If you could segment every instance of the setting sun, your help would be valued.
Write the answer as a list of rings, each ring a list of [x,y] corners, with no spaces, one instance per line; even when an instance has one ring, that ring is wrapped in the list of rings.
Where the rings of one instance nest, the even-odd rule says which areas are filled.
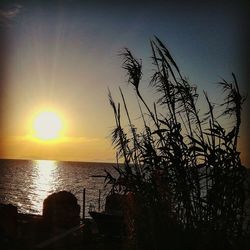
[[[41,140],[48,140],[55,139],[59,138],[61,130],[62,130],[62,122],[59,116],[54,112],[49,111],[45,111],[40,113],[34,118],[33,128],[35,133],[35,137]]]

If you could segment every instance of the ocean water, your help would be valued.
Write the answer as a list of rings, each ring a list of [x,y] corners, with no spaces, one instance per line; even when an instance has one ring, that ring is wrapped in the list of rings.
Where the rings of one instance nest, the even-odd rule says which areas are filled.
[[[0,159],[0,203],[11,204],[18,206],[18,212],[25,213],[42,214],[43,201],[46,197],[54,192],[65,190],[72,192],[78,198],[78,203],[81,207],[81,213],[82,215],[83,191],[84,187],[86,190],[85,216],[89,218],[88,209],[98,209],[99,207],[98,199],[99,195],[99,190],[101,190],[101,209],[104,203],[105,197],[111,187],[104,188],[104,178],[95,176],[105,175],[104,169],[111,171],[113,170],[113,164],[107,163],[95,163],[73,162],[65,162],[41,160],[31,161],[33,160],[4,160]]]

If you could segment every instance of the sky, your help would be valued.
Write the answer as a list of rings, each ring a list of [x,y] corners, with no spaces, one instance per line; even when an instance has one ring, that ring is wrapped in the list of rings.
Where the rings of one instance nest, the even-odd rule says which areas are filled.
[[[135,55],[143,60],[143,76],[140,88],[149,102],[154,99],[155,93],[148,85],[152,71],[150,40],[158,36],[169,49],[182,72],[192,83],[196,84],[200,92],[206,90],[212,100],[221,101],[222,93],[215,84],[223,78],[230,80],[232,71],[236,74],[242,92],[247,95],[249,89],[247,84],[249,60],[249,27],[247,17],[248,8],[243,1],[213,2],[200,4],[188,1],[155,1],[151,2],[129,1],[15,1],[2,1],[0,6],[1,58],[0,64],[1,102],[1,127],[0,131],[1,141],[0,158],[44,159],[115,162],[115,152],[112,148],[110,134],[114,124],[113,114],[108,101],[108,87],[112,92],[115,100],[119,100],[118,89],[121,85],[128,102],[128,106],[135,122],[138,118],[138,111],[133,89],[126,82],[126,75],[121,66],[122,61],[118,54],[124,47],[128,47]],[[37,114],[45,110],[53,111],[61,118],[63,126],[63,134],[60,140],[45,141],[32,139],[32,130]],[[247,144],[250,138],[248,128],[249,124],[248,113],[249,100],[247,100],[243,110],[242,127],[239,147],[244,165],[250,166]]]

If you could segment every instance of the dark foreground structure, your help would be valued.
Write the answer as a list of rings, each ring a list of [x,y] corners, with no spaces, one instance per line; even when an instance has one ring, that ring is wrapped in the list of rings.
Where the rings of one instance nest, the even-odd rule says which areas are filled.
[[[22,214],[17,212],[17,207],[10,205],[0,204],[0,250],[31,250],[42,249],[47,250],[51,249],[63,250],[70,249],[74,250],[87,249],[91,250],[98,249],[121,249],[121,238],[110,235],[109,236],[99,233],[98,229],[95,223],[92,219],[86,219],[81,222],[80,215],[80,207],[77,203],[76,197],[72,194],[66,191],[62,191],[49,196],[44,200],[43,209],[43,215]]]
[[[17,208],[12,205],[0,204],[0,250],[36,250],[40,249],[49,250],[64,250],[68,249],[77,250],[83,249],[88,250],[130,250],[139,249],[128,240],[131,229],[127,228],[129,218],[131,218],[131,212],[135,204],[133,195],[131,194],[125,196],[116,194],[107,196],[105,210],[102,212],[90,212],[94,219],[86,219],[82,222],[79,215],[80,208],[74,195],[65,191],[52,194],[44,200],[43,215],[22,214],[18,213]],[[250,233],[239,242],[239,248],[231,248],[231,246],[225,244],[219,249],[234,249],[247,250],[250,243]],[[186,235],[180,233],[179,235],[172,235],[179,238],[174,240],[181,242],[186,239]],[[165,242],[161,249],[177,249],[170,246],[171,242]],[[196,237],[195,233],[190,233],[190,239]],[[203,244],[210,239],[199,239]],[[176,232],[174,227],[172,232]],[[213,244],[217,244],[215,241]]]

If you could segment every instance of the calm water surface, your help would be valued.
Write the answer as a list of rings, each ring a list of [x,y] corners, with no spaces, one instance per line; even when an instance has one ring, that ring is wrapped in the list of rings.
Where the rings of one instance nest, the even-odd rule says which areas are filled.
[[[98,201],[99,189],[103,190],[101,191],[102,200],[108,191],[108,187],[104,189],[104,178],[96,178],[91,176],[96,175],[104,175],[104,169],[112,171],[113,164],[105,163],[92,163],[70,162],[62,162],[42,160],[33,161],[25,160],[0,160],[0,203],[8,204],[9,203],[16,205],[19,212],[26,213],[42,214],[43,200],[50,194],[57,191],[66,190],[71,192],[78,198],[78,204],[82,206],[82,196],[83,188],[86,188],[86,216],[89,206],[97,208],[98,206]]]

